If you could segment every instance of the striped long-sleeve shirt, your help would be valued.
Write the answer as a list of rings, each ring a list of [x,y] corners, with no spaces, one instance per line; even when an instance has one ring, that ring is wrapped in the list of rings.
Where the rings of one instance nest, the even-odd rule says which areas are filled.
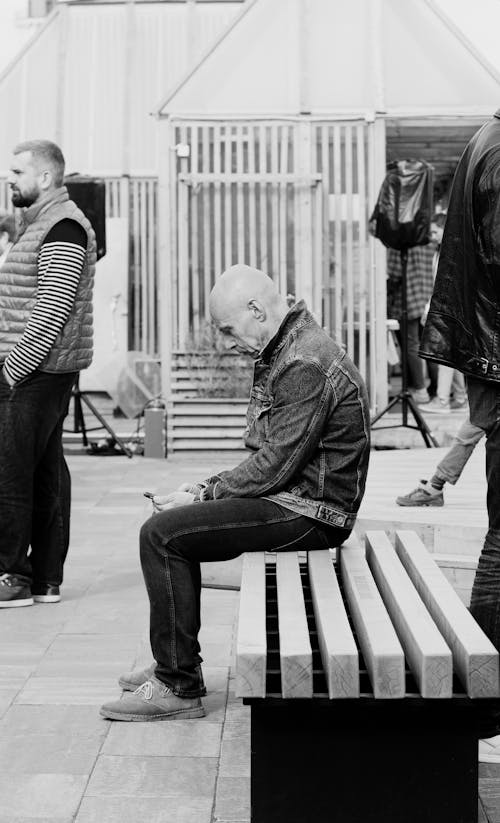
[[[22,336],[5,360],[4,370],[12,382],[17,383],[36,369],[50,351],[58,335],[64,326],[71,312],[84,262],[87,246],[87,236],[82,226],[73,220],[65,219],[53,226],[41,246],[38,257],[38,288],[36,302]]]

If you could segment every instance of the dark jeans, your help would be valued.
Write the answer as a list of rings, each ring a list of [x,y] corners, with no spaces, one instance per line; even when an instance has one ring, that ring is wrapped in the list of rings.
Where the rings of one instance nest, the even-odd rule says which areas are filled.
[[[24,581],[58,585],[62,582],[64,561],[68,550],[71,488],[69,471],[63,454],[62,439],[62,427],[76,373],[52,374],[36,371],[11,390],[0,372],[0,573],[12,573]],[[28,550],[31,545],[31,553],[28,558]]]
[[[420,318],[407,319],[407,358],[408,380],[408,386],[416,390],[420,390],[425,388],[425,380],[424,361],[418,356],[422,326],[421,328]],[[401,331],[397,331],[397,336],[401,347],[402,345]]]
[[[200,562],[229,560],[249,551],[321,549],[340,545],[348,536],[349,531],[328,526],[293,512],[273,502],[260,498],[236,498],[195,503],[153,515],[142,527],[140,539],[141,563],[150,603],[150,637],[153,656],[157,663],[155,675],[179,696],[202,696],[205,692],[202,674],[199,642],[201,581]]]
[[[488,529],[480,557],[472,589],[470,609],[472,614],[498,650],[500,650],[500,385],[478,379],[467,378],[467,387],[470,410],[470,422],[486,432],[486,466],[487,490]],[[500,733],[500,701],[491,701],[491,711],[489,721],[485,720],[485,727],[482,736],[487,737]]]

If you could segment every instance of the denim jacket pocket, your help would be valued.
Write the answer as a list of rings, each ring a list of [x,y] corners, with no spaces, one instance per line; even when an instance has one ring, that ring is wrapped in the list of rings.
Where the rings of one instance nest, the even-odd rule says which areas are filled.
[[[266,416],[272,407],[272,398],[258,386],[252,389],[247,415],[247,432],[258,421],[263,421],[266,431],[268,427],[268,421]]]

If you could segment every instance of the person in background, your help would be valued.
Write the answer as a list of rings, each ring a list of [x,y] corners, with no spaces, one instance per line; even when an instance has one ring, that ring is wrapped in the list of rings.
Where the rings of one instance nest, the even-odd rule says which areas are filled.
[[[446,455],[437,466],[433,475],[430,480],[421,480],[418,486],[408,494],[397,497],[396,502],[399,506],[408,507],[444,506],[444,500],[443,489],[446,482],[455,485],[462,473],[475,447],[485,433],[482,429],[474,425],[468,419],[463,422],[453,440],[452,445]]]
[[[0,213],[0,267],[2,266],[14,242],[16,234],[16,224],[14,215],[6,212],[4,213]]]
[[[432,292],[433,285],[432,262],[434,252],[431,245],[413,247],[408,249],[407,275],[407,355],[408,385],[417,404],[428,404],[431,396],[426,386],[426,374],[425,365],[418,354],[422,327],[421,320]],[[397,319],[401,325],[402,305],[402,278],[400,252],[389,248],[387,254],[388,277],[387,284],[387,317]],[[396,332],[401,345],[401,331]]]
[[[425,412],[433,414],[446,414],[457,409],[461,409],[467,407],[467,397],[464,377],[461,372],[443,364],[437,364],[437,387],[436,394],[425,407]],[[440,250],[446,218],[446,214],[442,212],[434,215],[431,224],[431,240],[435,246],[435,251],[433,259],[433,276],[435,280],[437,270]],[[435,363],[427,363],[430,368],[435,367]],[[428,307],[427,305],[424,319],[424,323],[427,316]]]
[[[64,158],[59,147],[48,140],[33,140],[18,144],[14,150],[8,177],[13,205],[22,210],[18,237],[9,250],[0,269],[0,462],[2,477],[0,488],[0,608],[32,605],[34,601],[45,603],[58,602],[69,539],[70,511],[70,477],[62,446],[62,426],[77,373],[89,365],[92,358],[92,294],[96,256],[95,236],[89,221],[70,199],[64,183]]]

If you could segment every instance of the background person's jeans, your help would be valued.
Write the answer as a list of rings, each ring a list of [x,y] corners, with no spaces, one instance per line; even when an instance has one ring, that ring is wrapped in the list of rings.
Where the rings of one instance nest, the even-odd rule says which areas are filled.
[[[36,371],[11,390],[0,371],[0,573],[12,573],[24,581],[58,585],[62,582],[63,566],[69,543],[70,497],[70,477],[62,446],[62,427],[76,373],[52,374]],[[31,555],[26,554],[31,544]]]
[[[415,390],[421,390],[425,388],[425,380],[424,361],[419,357],[418,352],[420,343],[421,329],[420,318],[407,319],[407,357],[408,379],[408,385]],[[401,349],[402,347],[402,336],[400,330],[396,332]]]
[[[348,536],[348,530],[334,528],[298,514],[263,498],[237,498],[211,501],[179,507],[153,516],[142,526],[140,540],[141,562],[150,604],[150,639],[153,656],[157,664],[155,675],[180,697],[201,696],[205,691],[200,665],[202,661],[199,644],[201,579],[200,562],[229,560],[249,551],[322,549],[340,545]]]
[[[479,379],[467,378],[467,387],[470,411],[470,422],[486,432],[486,458],[488,529],[479,561],[472,589],[470,609],[472,614],[498,650],[500,650],[500,385]],[[480,701],[485,710],[485,716],[481,736],[489,737],[500,733],[500,700]],[[486,710],[489,705],[489,715]]]
[[[453,439],[452,445],[444,457],[437,466],[435,473],[443,480],[453,485],[457,482],[476,445],[485,434],[484,430],[474,425],[467,419],[462,424]]]

